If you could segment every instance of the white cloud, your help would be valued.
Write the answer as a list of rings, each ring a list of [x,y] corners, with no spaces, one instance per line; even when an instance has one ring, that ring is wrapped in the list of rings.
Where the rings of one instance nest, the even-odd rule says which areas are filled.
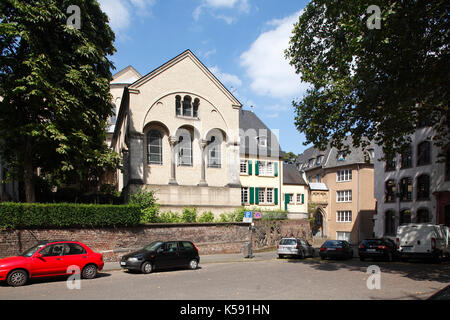
[[[237,9],[239,13],[249,13],[250,7],[249,0],[202,0],[200,5],[196,7],[193,13],[193,17],[196,22],[199,19],[201,14],[206,10],[212,13],[218,10],[223,9]],[[224,20],[228,24],[233,23],[236,19],[232,17],[226,15],[220,14],[221,15],[212,14],[213,17]]]
[[[150,7],[155,4],[156,0],[98,0],[100,4],[101,8],[109,17],[110,25],[114,32],[119,33],[124,30],[128,28],[131,24],[132,16],[137,15],[143,16],[148,14]]]
[[[272,26],[271,30],[262,33],[252,44],[249,49],[240,56],[241,60],[241,65],[246,69],[246,74],[251,80],[251,87],[253,91],[259,94],[279,98],[294,99],[306,91],[308,84],[300,82],[300,75],[295,74],[295,69],[290,65],[284,54],[284,50],[289,47],[289,42],[294,23],[298,21],[301,11],[283,19],[275,19],[268,22],[267,25]]]
[[[240,86],[242,85],[242,81],[240,80],[238,76],[222,72],[220,70],[218,66],[213,66],[209,68],[208,68],[223,84],[228,85],[235,88]]]

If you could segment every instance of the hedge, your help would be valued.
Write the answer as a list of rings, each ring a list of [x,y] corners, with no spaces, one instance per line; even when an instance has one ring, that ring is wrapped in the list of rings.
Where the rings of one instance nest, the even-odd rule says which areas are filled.
[[[109,205],[87,204],[59,203],[18,203],[4,202],[0,204],[0,229],[11,228],[11,229],[32,228],[67,227],[107,227],[134,226],[140,224],[142,214],[139,206],[131,205]]]

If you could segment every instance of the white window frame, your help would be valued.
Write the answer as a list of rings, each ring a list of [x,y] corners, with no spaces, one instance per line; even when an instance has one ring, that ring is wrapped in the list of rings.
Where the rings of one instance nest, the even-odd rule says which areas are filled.
[[[336,231],[336,239],[339,240],[344,240],[350,242],[351,238],[351,232],[345,231]],[[341,233],[343,237],[338,236],[340,235]]]
[[[265,188],[266,200],[265,204],[273,204],[273,200],[274,190],[273,188]],[[270,198],[269,196],[270,194]]]
[[[336,174],[336,182],[345,182],[352,181],[352,170],[350,169],[341,169],[343,170],[338,170]]]
[[[248,175],[248,160],[242,160],[241,158],[240,163],[240,174],[243,174]]]
[[[259,176],[271,177],[275,177],[274,162],[270,161],[258,161]]]
[[[297,204],[301,204],[301,195],[303,194],[296,194],[296,202]]]
[[[338,190],[340,191],[336,191],[336,202],[342,203],[343,202],[352,202],[352,190]]]
[[[352,211],[350,210],[341,210],[336,212],[336,222],[341,223],[345,223],[352,222]]]
[[[259,188],[258,191],[258,200],[259,204],[265,204],[266,202],[265,203],[266,195],[266,188]]]
[[[247,187],[241,187],[241,203],[244,204],[249,204],[249,188]]]

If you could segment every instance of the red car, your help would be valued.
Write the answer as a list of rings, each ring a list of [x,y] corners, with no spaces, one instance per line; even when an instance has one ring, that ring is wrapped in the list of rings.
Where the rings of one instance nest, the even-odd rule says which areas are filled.
[[[65,275],[73,274],[74,268],[68,266],[75,266],[79,268],[82,278],[91,279],[97,275],[97,271],[102,270],[104,265],[102,254],[92,251],[89,247],[82,243],[74,241],[42,241],[24,252],[18,256],[0,259],[0,281],[5,281],[12,286],[21,286],[25,284],[29,278]]]

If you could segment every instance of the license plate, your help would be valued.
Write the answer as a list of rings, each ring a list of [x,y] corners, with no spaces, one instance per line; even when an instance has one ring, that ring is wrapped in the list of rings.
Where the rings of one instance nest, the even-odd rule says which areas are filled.
[[[122,261],[121,260],[120,265],[125,266],[126,264],[126,262]]]
[[[402,251],[404,252],[408,252],[412,251],[412,248],[410,247],[402,247]]]
[[[366,249],[367,252],[376,252],[376,249]]]
[[[333,251],[337,249],[334,248],[328,248],[328,251]]]

